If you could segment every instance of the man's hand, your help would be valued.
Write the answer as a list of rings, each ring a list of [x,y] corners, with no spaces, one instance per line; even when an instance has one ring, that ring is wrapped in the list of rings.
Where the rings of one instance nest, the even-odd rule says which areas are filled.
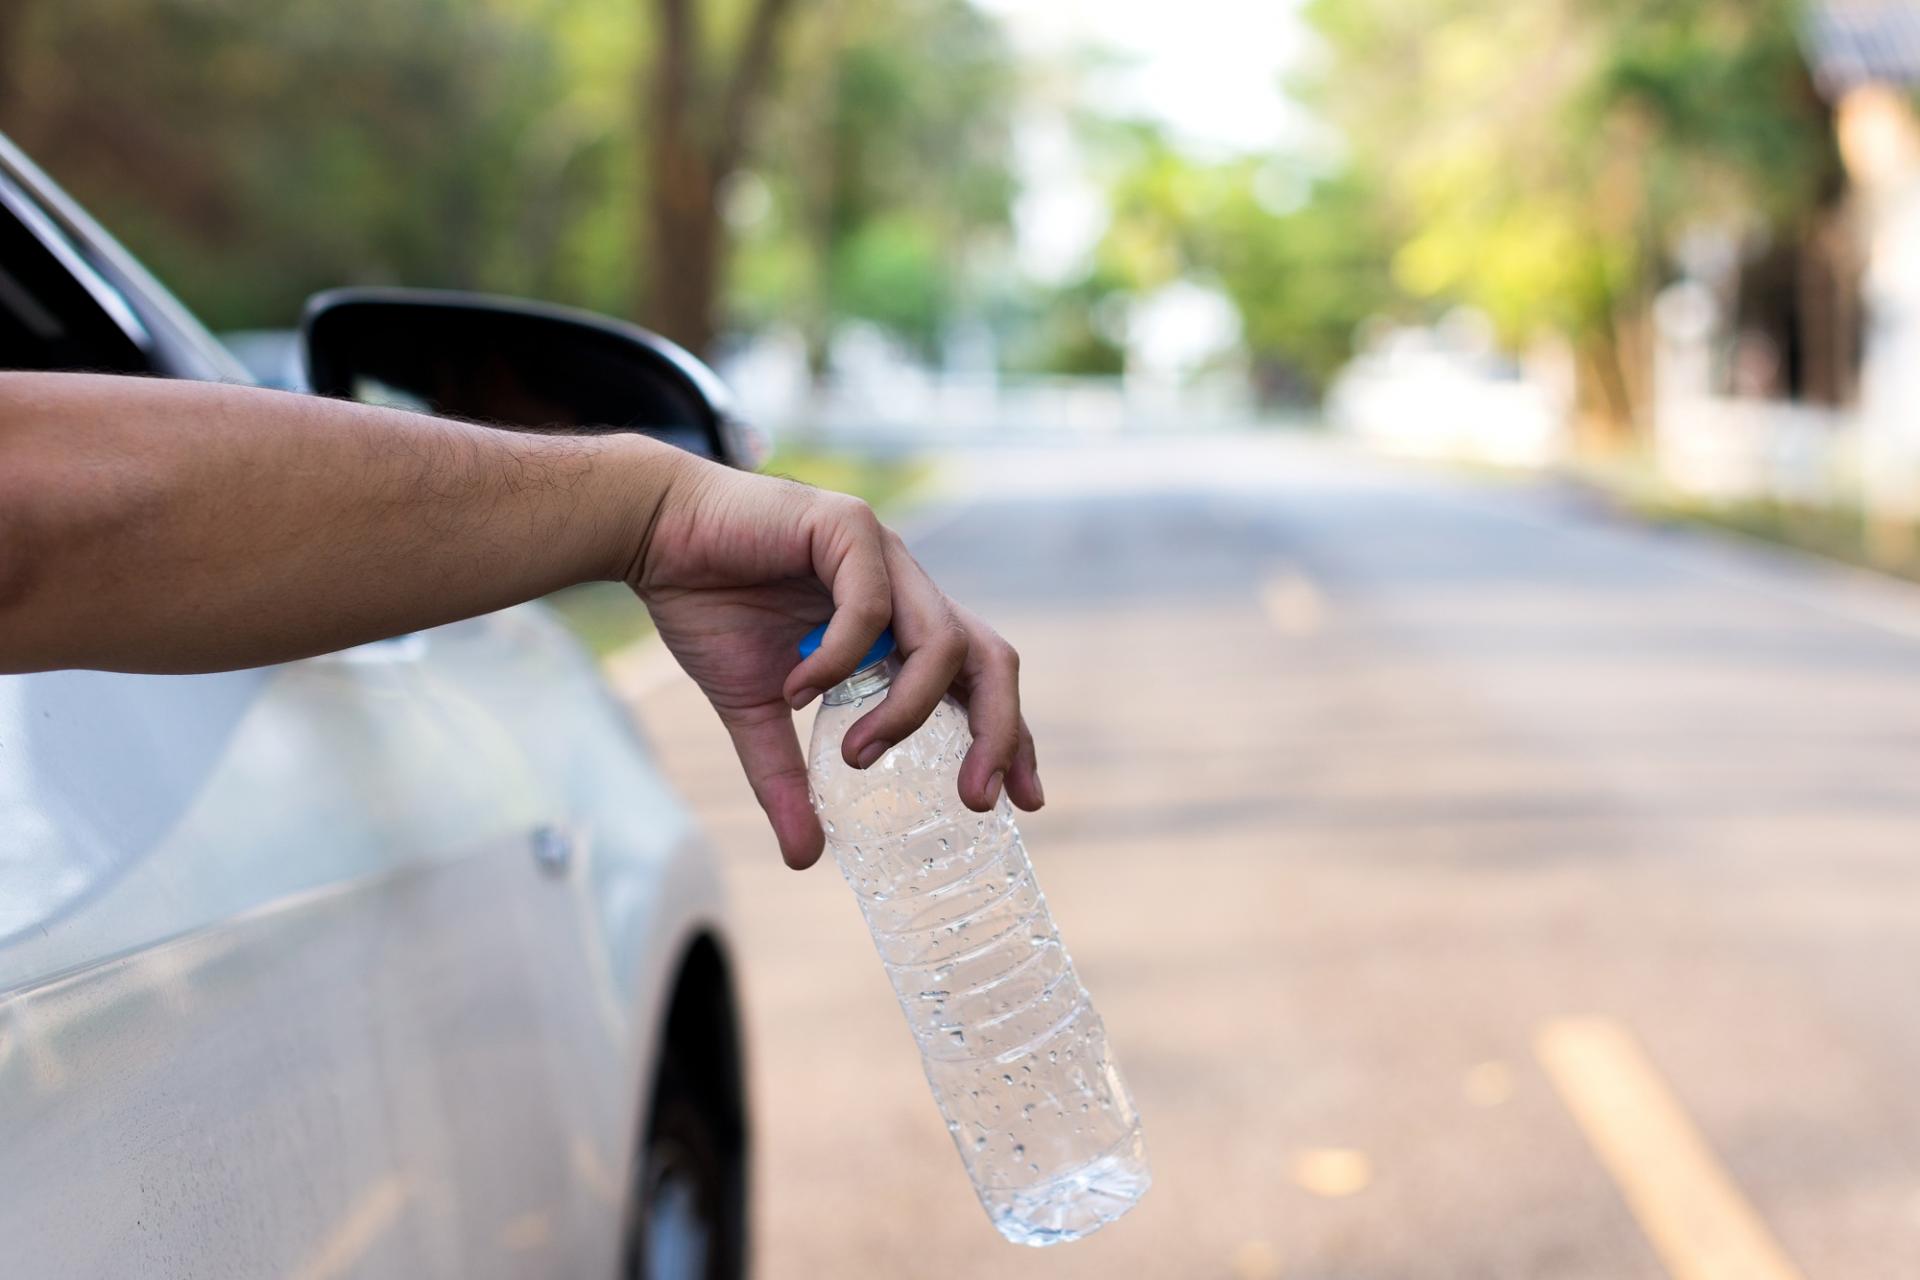
[[[1017,653],[989,627],[948,599],[862,501],[778,479],[745,474],[689,459],[666,490],[628,581],[649,607],[665,643],[719,713],[790,867],[805,868],[818,859],[824,839],[808,798],[805,760],[791,714],[847,676],[884,628],[891,625],[904,660],[884,700],[849,730],[842,746],[847,763],[864,768],[920,725],[950,688],[965,704],[975,742],[960,770],[960,798],[977,812],[992,808],[1004,789],[1015,804],[1032,811],[1044,802],[1032,737],[1020,713]],[[795,644],[807,631],[832,618],[819,651],[795,666]]]

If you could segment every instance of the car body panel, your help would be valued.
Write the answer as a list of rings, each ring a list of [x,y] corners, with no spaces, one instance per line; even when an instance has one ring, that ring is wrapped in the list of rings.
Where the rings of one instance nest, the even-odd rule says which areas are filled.
[[[612,1274],[618,1257],[628,1168],[669,982],[690,940],[719,930],[720,887],[692,826],[585,654],[538,605],[264,670],[191,678],[60,671],[0,680],[0,1229],[11,1274]]]
[[[625,1249],[628,1184],[683,963],[718,954],[722,976],[699,986],[721,1025],[731,1026],[720,881],[687,815],[589,657],[542,606],[532,605],[296,663],[203,676],[152,676],[76,671],[0,676],[0,1276],[615,1275]],[[158,376],[244,381],[247,373],[139,264],[5,138],[0,136],[0,213],[99,310],[89,323]]]

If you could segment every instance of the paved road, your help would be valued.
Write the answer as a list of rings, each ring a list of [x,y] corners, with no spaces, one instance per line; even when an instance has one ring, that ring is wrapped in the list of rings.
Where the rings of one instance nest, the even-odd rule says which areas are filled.
[[[951,468],[965,502],[917,539],[926,565],[1020,644],[1051,805],[1024,825],[1057,917],[1106,1018],[1144,1115],[1158,1184],[1134,1215],[1084,1243],[1035,1254],[1001,1244],[972,1200],[852,901],[837,874],[784,872],[705,709],[683,682],[660,687],[643,710],[729,865],[739,909],[758,1122],[757,1250],[760,1276],[1225,1277],[1909,1277],[1920,1273],[1920,593],[1703,535],[1644,530],[1553,490],[1444,478],[1269,440],[976,457]]]

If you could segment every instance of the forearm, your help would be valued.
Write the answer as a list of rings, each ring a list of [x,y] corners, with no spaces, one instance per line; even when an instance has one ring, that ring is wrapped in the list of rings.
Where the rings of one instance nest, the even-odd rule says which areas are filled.
[[[250,666],[323,652],[500,608],[572,583],[624,576],[641,549],[651,517],[687,456],[638,436],[569,437],[515,434],[349,403],[238,387],[74,375],[0,374],[0,671],[71,667],[181,672]]]

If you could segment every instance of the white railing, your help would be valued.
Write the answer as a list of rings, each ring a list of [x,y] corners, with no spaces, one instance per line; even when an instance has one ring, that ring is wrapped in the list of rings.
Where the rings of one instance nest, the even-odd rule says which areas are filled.
[[[1767,500],[1809,506],[1858,502],[1860,490],[1860,432],[1856,416],[1833,408],[1762,399],[1701,396],[1662,404],[1655,425],[1655,457],[1662,481],[1681,493],[1716,501]]]
[[[1326,406],[1328,422],[1368,447],[1392,455],[1478,462],[1510,467],[1539,468],[1553,465],[1565,457],[1569,448],[1568,415],[1562,396],[1544,380],[1522,376],[1492,377],[1475,363],[1447,353],[1421,350],[1368,354],[1355,359],[1333,383]]]
[[[905,373],[895,377],[834,382],[770,402],[749,403],[749,412],[778,439],[835,444],[926,446],[1016,440],[1086,440],[1117,436],[1235,429],[1253,425],[1262,418],[1238,380],[1174,384],[1122,378],[1031,376],[1010,378]]]

